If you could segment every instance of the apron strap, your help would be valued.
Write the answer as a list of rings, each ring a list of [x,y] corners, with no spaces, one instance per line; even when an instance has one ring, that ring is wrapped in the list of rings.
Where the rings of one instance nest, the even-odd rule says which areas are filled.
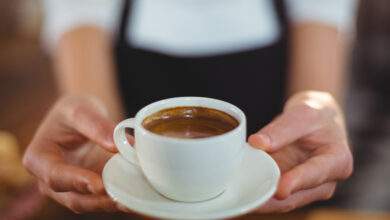
[[[119,42],[126,42],[127,30],[130,20],[130,13],[132,6],[132,1],[128,0],[123,0],[124,2],[123,6],[122,11],[119,29],[119,33],[118,38]]]
[[[273,0],[274,7],[277,14],[278,20],[282,31],[281,35],[285,37],[287,35],[288,31],[288,22],[287,11],[285,3],[285,0]]]

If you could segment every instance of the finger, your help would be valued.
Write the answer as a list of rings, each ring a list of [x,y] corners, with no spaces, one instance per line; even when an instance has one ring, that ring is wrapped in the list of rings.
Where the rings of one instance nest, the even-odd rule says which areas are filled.
[[[346,165],[348,164],[342,156],[329,153],[323,153],[325,154],[318,155],[308,159],[303,163],[297,166],[283,174],[281,178],[279,183],[278,190],[275,196],[280,199],[285,199],[293,193],[298,191],[315,187],[327,182],[335,181],[344,178],[346,170],[349,169]]]
[[[56,192],[45,186],[41,184],[40,190],[47,195],[59,203],[63,205],[71,210],[76,213],[97,212],[114,212],[118,211],[117,207],[115,202],[106,195],[90,195],[80,194],[73,192],[61,192],[63,193]]]
[[[297,192],[293,194],[284,200],[278,200],[274,198],[270,199],[267,203],[259,208],[256,212],[261,213],[289,212],[297,208],[302,207],[315,201],[326,200],[331,198],[335,190],[336,186],[336,182],[329,182],[331,183],[326,183],[315,188],[310,189]]]
[[[320,128],[324,125],[325,121],[320,110],[315,109],[307,105],[301,105],[293,106],[284,112],[270,123],[263,128],[258,132],[250,136],[248,141],[252,146],[261,148],[269,152],[274,152],[282,147],[294,142],[298,139],[307,135]]]
[[[126,134],[126,137],[129,143],[132,145],[135,143],[135,139],[134,136],[130,135],[131,134]]]
[[[67,125],[72,128],[76,130],[86,137],[100,146],[111,152],[117,152],[114,142],[112,137],[115,126],[112,121],[108,120],[103,112],[98,107],[93,105],[89,103],[82,103],[73,105],[67,109],[65,114],[67,119]]]
[[[29,157],[25,158],[24,163],[27,168],[37,177],[51,187],[54,191],[60,192],[75,191],[81,193],[91,193],[98,194],[104,192],[104,187],[101,178],[98,174],[91,171],[82,168],[67,164],[57,155],[52,153],[33,154],[30,155],[40,155],[39,158],[33,158]]]
[[[47,182],[49,183],[52,189],[58,192],[76,191],[82,193],[88,193],[99,194],[105,192],[103,184],[100,176],[96,173],[89,170],[74,166],[62,163],[58,163],[51,168],[46,172],[50,175]]]
[[[128,208],[127,207],[117,203],[116,208],[117,206],[117,209],[123,212],[128,213],[133,213],[133,211],[132,211]]]

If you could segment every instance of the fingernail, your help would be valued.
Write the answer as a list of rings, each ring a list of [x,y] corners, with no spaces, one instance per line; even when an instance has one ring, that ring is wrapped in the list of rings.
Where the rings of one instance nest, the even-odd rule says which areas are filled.
[[[117,149],[112,136],[107,136],[104,141],[105,141],[105,143],[106,147],[107,147],[113,152],[117,152]]]
[[[103,192],[104,192],[104,187],[99,185],[99,186],[94,187],[92,184],[88,184],[87,187],[89,192],[93,194],[99,194]]]
[[[116,205],[117,209],[118,209],[123,212],[127,213],[131,213],[131,210],[124,206],[118,203]]]
[[[108,145],[114,145],[114,141],[112,135],[107,135],[105,139],[105,143]]]
[[[90,184],[89,185],[88,183],[87,188],[90,193],[95,193],[95,191],[94,187]]]
[[[268,151],[270,148],[270,138],[267,136],[263,134],[252,134],[248,139],[248,141],[253,147],[261,149],[265,151]]]
[[[260,139],[261,139],[262,145],[267,148],[271,147],[271,139],[268,135],[261,133],[255,135]]]

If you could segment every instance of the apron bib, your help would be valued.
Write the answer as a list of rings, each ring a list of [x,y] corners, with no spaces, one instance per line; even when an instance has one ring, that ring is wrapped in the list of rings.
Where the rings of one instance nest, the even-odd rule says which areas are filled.
[[[285,92],[287,57],[287,40],[288,28],[283,0],[273,0],[281,29],[281,37],[271,45],[253,50],[222,55],[191,58],[186,58],[170,56],[160,53],[133,48],[126,40],[127,29],[132,27],[128,24],[131,11],[131,1],[126,0],[115,50],[116,61],[118,73],[118,82],[126,112],[128,117],[133,117],[137,111],[146,105],[162,99],[181,96],[200,96],[220,99],[231,103],[242,109],[247,116],[248,134],[254,133],[280,113],[284,104]]]

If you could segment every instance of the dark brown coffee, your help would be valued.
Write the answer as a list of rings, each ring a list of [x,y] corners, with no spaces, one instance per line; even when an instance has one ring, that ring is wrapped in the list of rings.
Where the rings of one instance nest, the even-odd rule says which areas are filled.
[[[147,130],[160,135],[178,138],[203,138],[213,136],[220,135],[232,130],[238,126],[239,122],[232,116],[222,111],[210,108],[191,106],[184,106],[182,107],[178,107],[161,110],[145,118],[142,124]]]

